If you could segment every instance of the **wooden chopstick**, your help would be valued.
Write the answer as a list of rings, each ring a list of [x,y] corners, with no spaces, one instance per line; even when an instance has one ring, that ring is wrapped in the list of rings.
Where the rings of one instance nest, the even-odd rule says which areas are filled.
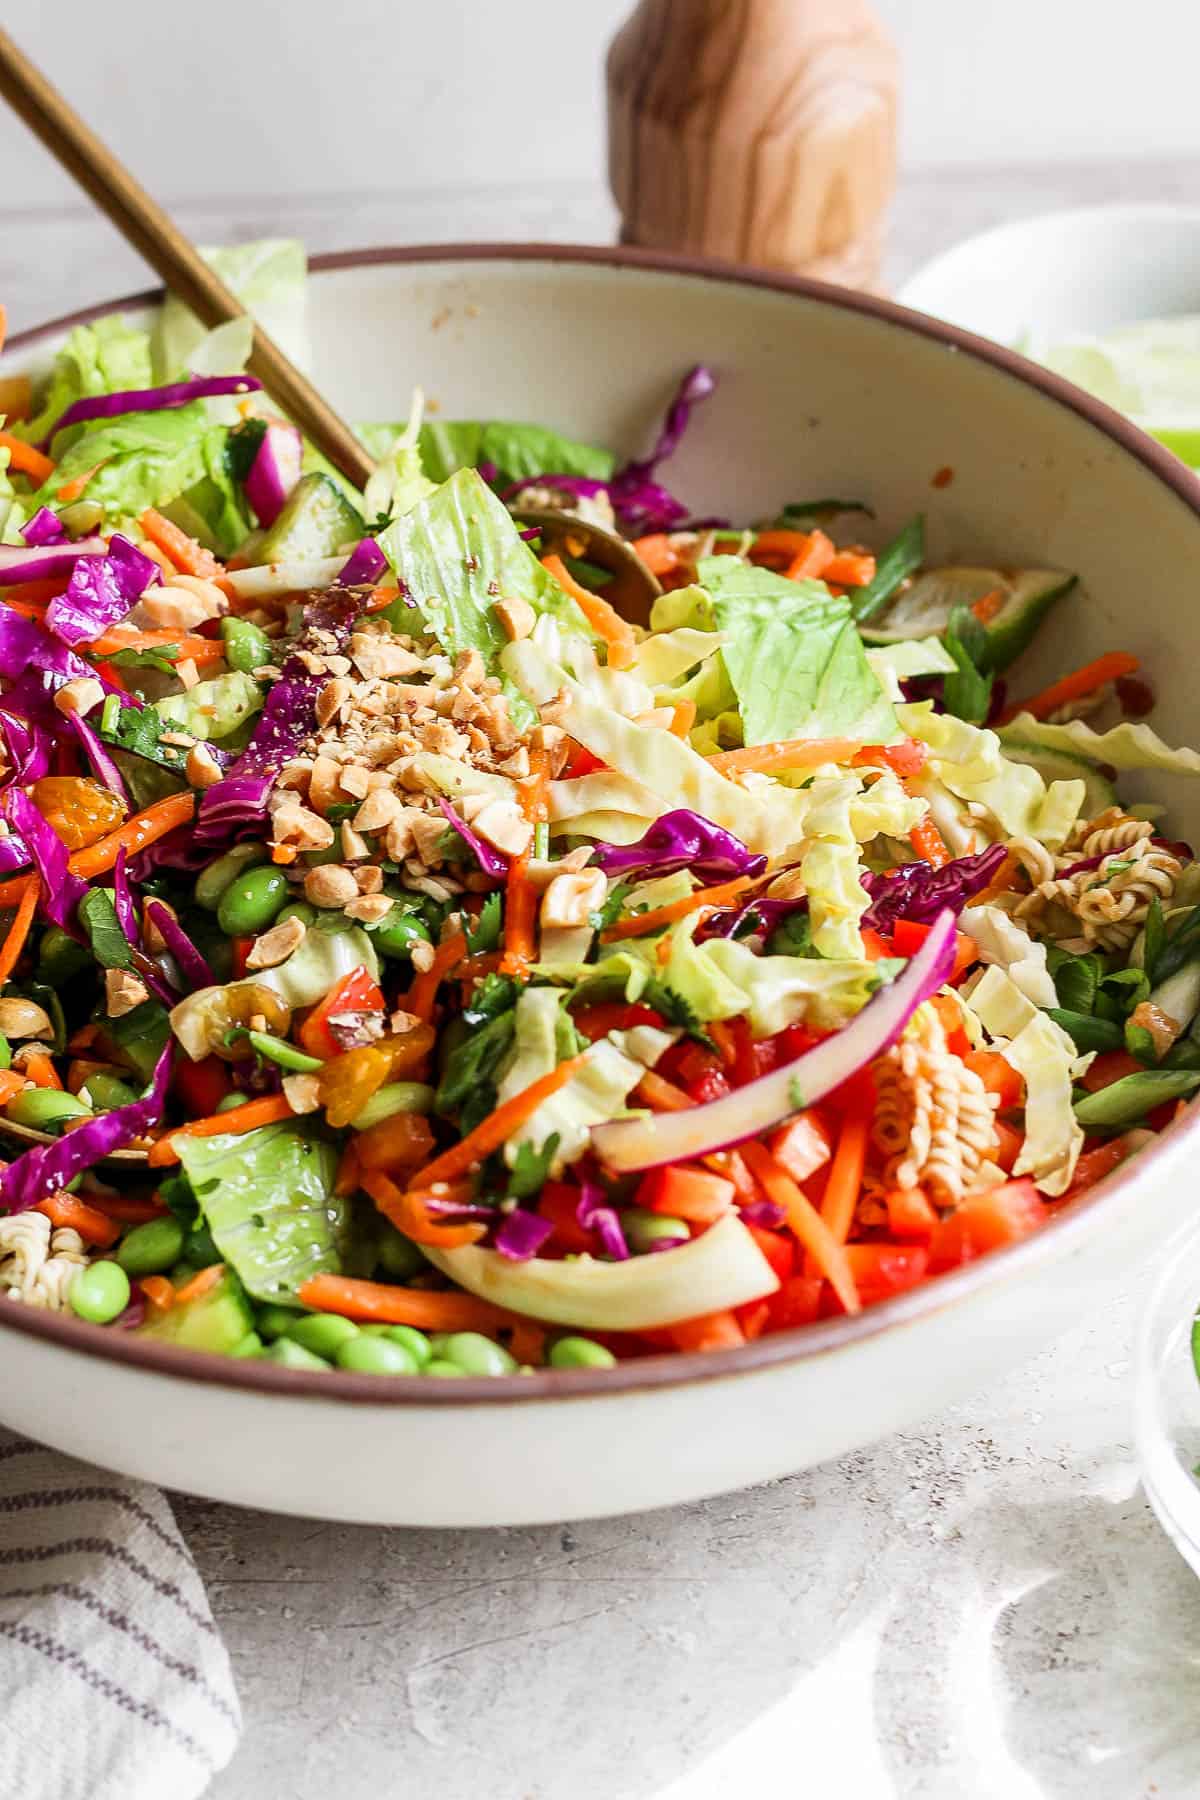
[[[245,310],[169,217],[22,52],[4,30],[0,28],[0,94],[165,283],[209,329],[243,315]],[[365,448],[309,381],[256,323],[248,370],[259,378],[272,398],[339,471],[356,486],[364,485],[374,466]]]

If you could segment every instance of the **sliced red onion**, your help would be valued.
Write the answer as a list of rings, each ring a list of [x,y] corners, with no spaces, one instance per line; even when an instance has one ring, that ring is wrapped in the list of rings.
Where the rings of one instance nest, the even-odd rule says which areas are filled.
[[[366,537],[360,541],[339,573],[336,579],[338,585],[349,586],[373,584],[379,580],[389,567],[386,556],[374,538]]]
[[[98,558],[107,555],[108,545],[101,537],[92,537],[70,542],[55,542],[24,548],[20,546],[0,545],[0,587],[18,586],[29,581],[69,576],[76,563],[83,557]]]
[[[21,535],[27,545],[34,547],[38,547],[61,542],[67,537],[60,518],[49,508],[43,505],[21,529]]]
[[[164,410],[182,406],[198,399],[262,390],[262,382],[249,375],[190,377],[183,381],[143,390],[128,390],[81,398],[68,407],[41,441],[40,448],[45,449],[55,435],[70,425],[97,419],[114,417],[133,412]]]
[[[620,1174],[711,1155],[756,1137],[817,1102],[879,1056],[899,1036],[918,1005],[941,987],[953,969],[956,937],[955,915],[947,909],[933,923],[922,947],[896,981],[881,988],[852,1022],[801,1056],[720,1099],[682,1111],[609,1122],[592,1128],[592,1145],[607,1167]]]
[[[68,723],[78,739],[95,778],[122,802],[130,812],[137,810],[130,806],[129,797],[123,780],[113,758],[95,730],[81,714],[73,712],[66,715]]]
[[[495,1234],[494,1247],[498,1252],[513,1261],[526,1261],[536,1256],[553,1231],[552,1223],[536,1214],[517,1208],[506,1216]]]
[[[739,1209],[740,1217],[746,1223],[770,1229],[780,1226],[786,1218],[785,1208],[773,1201],[763,1199],[751,1202]]]
[[[270,421],[244,483],[245,494],[261,526],[271,527],[301,476],[303,445],[301,434],[295,426],[279,421]]]
[[[616,1261],[629,1260],[630,1252],[616,1210],[607,1204],[603,1190],[597,1183],[584,1183],[576,1209],[576,1220],[583,1229],[595,1232],[606,1254]]]
[[[439,797],[438,804],[449,824],[462,839],[475,856],[483,872],[495,878],[503,879],[508,873],[508,859],[489,845],[467,825],[444,798]]]

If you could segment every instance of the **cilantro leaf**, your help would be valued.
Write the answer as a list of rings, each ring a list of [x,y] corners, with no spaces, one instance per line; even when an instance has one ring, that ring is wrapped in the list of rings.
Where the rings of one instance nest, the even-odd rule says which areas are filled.
[[[632,886],[631,882],[617,882],[610,890],[602,906],[589,913],[588,922],[592,929],[597,932],[603,931],[616,923],[619,918],[626,898]]]
[[[508,1182],[507,1192],[509,1198],[526,1199],[538,1193],[549,1178],[551,1168],[560,1140],[559,1133],[552,1133],[538,1149],[527,1140],[519,1144]]]
[[[487,1023],[514,1007],[521,990],[517,982],[490,972],[478,986],[463,1010],[462,1019],[468,1027],[473,1028]]]
[[[76,913],[87,932],[96,961],[101,967],[128,970],[133,967],[132,949],[118,921],[113,900],[109,890],[93,886],[80,900]]]
[[[476,954],[491,951],[499,946],[501,935],[503,913],[500,893],[496,891],[488,895],[473,926],[467,924],[464,928],[469,954]]]

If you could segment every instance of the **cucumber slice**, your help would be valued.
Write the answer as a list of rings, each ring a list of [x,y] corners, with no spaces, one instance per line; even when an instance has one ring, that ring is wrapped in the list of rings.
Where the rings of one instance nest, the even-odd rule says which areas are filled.
[[[993,669],[1004,670],[1029,644],[1050,607],[1073,587],[1077,577],[1064,571],[1047,569],[1001,570],[959,566],[925,571],[917,577],[860,630],[866,643],[879,644],[943,634],[956,605],[970,606],[998,590],[1004,598],[985,625],[991,648]]]
[[[1020,741],[1011,741],[1002,734],[1003,754],[1011,760],[1034,767],[1045,781],[1083,779],[1087,788],[1081,815],[1090,818],[1118,803],[1116,788],[1097,766],[1086,758]]]
[[[312,473],[301,477],[272,526],[262,537],[257,549],[257,560],[260,564],[325,558],[351,548],[363,536],[364,526],[361,516],[334,482],[322,473]]]
[[[182,1348],[203,1350],[218,1354],[231,1354],[254,1329],[254,1317],[241,1285],[234,1276],[227,1274],[214,1287],[196,1299],[170,1308],[161,1317],[139,1327],[137,1335],[175,1344]]]

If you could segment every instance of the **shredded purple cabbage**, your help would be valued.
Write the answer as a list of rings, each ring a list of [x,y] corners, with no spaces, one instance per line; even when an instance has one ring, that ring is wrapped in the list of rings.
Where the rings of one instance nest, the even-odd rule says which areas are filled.
[[[106,677],[76,655],[66,644],[51,636],[37,622],[0,605],[0,677],[16,682],[29,671],[38,671],[49,677],[51,689],[62,686],[66,681],[91,678],[100,680],[108,691],[117,691]],[[130,695],[121,694],[122,703],[140,706],[141,702]],[[11,694],[5,694],[5,703],[13,711]]]
[[[605,1253],[614,1260],[621,1261],[629,1259],[630,1253],[617,1211],[607,1204],[603,1190],[594,1182],[583,1183],[576,1209],[576,1220],[583,1229],[595,1232]]]
[[[497,879],[504,879],[508,872],[508,859],[489,845],[475,833],[444,798],[439,797],[438,804],[449,824],[473,853],[483,872]]]
[[[757,921],[753,929],[769,935],[782,921],[798,911],[805,911],[808,907],[807,895],[789,899],[751,896],[734,907],[712,915],[702,923],[696,934],[696,941],[701,942],[710,937],[732,938],[739,935],[752,914]]]
[[[145,904],[146,914],[156,927],[178,968],[185,985],[185,991],[216,985],[216,976],[204,957],[194,944],[173,913],[167,906],[155,899],[148,899]]]
[[[658,466],[676,451],[690,420],[692,409],[714,391],[717,382],[709,369],[700,363],[687,372],[669,406],[650,456],[625,462],[608,481],[550,472],[517,481],[504,490],[502,496],[507,503],[528,487],[547,487],[581,498],[608,497],[620,528],[631,536],[674,529],[688,519],[688,509],[654,478]]]
[[[94,640],[111,626],[123,620],[147,588],[163,579],[160,565],[120,534],[114,534],[109,545],[109,554],[101,559],[89,559],[76,563],[65,592],[50,601],[45,618],[50,629],[61,641],[73,645]]]
[[[81,714],[74,712],[67,714],[67,721],[78,739],[95,778],[119,799],[132,812],[126,787],[113,758],[95,730]]]
[[[60,519],[50,508],[42,506],[21,529],[21,535],[27,545],[37,547],[55,543],[61,543],[67,535]]]
[[[1006,856],[1004,845],[996,844],[981,852],[956,859],[937,870],[920,861],[883,874],[866,872],[859,877],[873,901],[861,923],[886,935],[899,919],[917,923],[932,923],[945,908],[958,915],[969,900],[988,885]]]
[[[26,787],[44,776],[50,768],[50,738],[47,730],[33,719],[6,709],[0,711],[0,734],[3,738],[9,783]],[[11,695],[4,695],[6,701],[11,700]]]
[[[387,558],[373,537],[365,537],[358,544],[336,578],[337,585],[348,586],[373,584],[379,580],[388,567]]]
[[[678,809],[661,816],[634,845],[622,846],[600,843],[595,850],[592,864],[611,876],[624,876],[636,873],[664,875],[686,869],[704,884],[723,881],[740,875],[759,876],[767,867],[766,855],[752,853],[742,841],[690,809]]]
[[[150,1090],[145,1097],[85,1122],[51,1144],[35,1146],[0,1171],[0,1208],[10,1213],[28,1210],[68,1184],[113,1151],[126,1147],[133,1139],[144,1135],[161,1121],[172,1065],[173,1043],[169,1040],[157,1061]]]
[[[553,1223],[531,1212],[519,1208],[506,1215],[495,1233],[494,1248],[501,1254],[513,1261],[525,1261],[535,1257],[553,1231]]]
[[[140,948],[141,936],[128,873],[128,859],[126,847],[121,845],[113,869],[114,911],[123,934],[132,948]]]
[[[52,922],[74,935],[79,935],[73,918],[79,901],[87,891],[88,884],[69,871],[67,849],[29,797],[19,787],[8,787],[0,798],[0,809],[11,827],[27,845],[42,883],[41,906]]]
[[[262,390],[262,382],[250,375],[190,377],[182,381],[143,390],[128,390],[80,398],[68,407],[41,441],[39,448],[45,449],[54,437],[68,426],[97,419],[114,417],[133,412],[145,412],[177,408],[198,399]]]
[[[746,1223],[770,1229],[777,1227],[783,1223],[786,1216],[785,1209],[774,1201],[763,1199],[744,1204],[740,1209],[740,1216]]]
[[[11,831],[0,837],[0,873],[5,875],[27,868],[31,860],[29,849],[23,838]]]
[[[79,559],[103,557],[108,549],[105,541],[98,536],[71,542],[63,540],[30,547],[0,545],[0,586],[7,587],[22,584],[28,581],[68,576]]]

